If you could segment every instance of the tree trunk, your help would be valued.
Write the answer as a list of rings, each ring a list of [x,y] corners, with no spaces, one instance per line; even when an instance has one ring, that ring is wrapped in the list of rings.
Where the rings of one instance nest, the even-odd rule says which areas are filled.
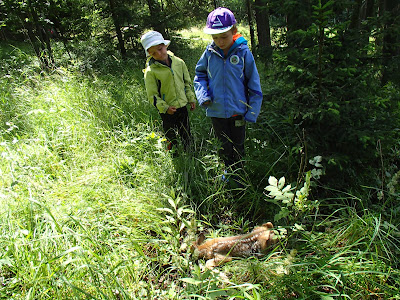
[[[25,25],[25,29],[32,47],[34,51],[42,66],[48,67],[48,63],[44,60],[43,61],[43,56],[41,55],[41,51],[40,47],[37,42],[37,38],[33,32],[32,28],[31,27],[28,23],[26,27]]]
[[[122,33],[118,14],[116,10],[116,6],[114,0],[109,0],[109,2],[111,14],[115,28],[117,36],[119,48],[120,52],[122,57],[126,57],[126,50],[124,40]]]
[[[366,5],[365,15],[365,19],[367,19],[371,17],[373,17],[374,13],[375,5],[375,0],[367,0]]]
[[[356,0],[355,4],[351,17],[351,19],[349,27],[351,29],[359,28],[360,24],[361,9],[363,1],[364,0]]]
[[[270,28],[269,16],[268,1],[266,0],[255,0],[255,6],[256,20],[257,28],[258,46],[258,50],[259,54],[267,59],[270,59],[272,55]]]
[[[398,73],[399,64],[400,48],[399,46],[400,40],[398,33],[400,29],[400,21],[399,17],[400,11],[400,3],[396,0],[385,0],[381,8],[384,13],[384,32],[382,52],[383,58],[383,68],[382,85],[384,85],[390,81],[392,81],[395,83],[400,84],[400,76]]]
[[[251,47],[252,49],[255,48],[256,45],[254,32],[253,19],[251,4],[251,0],[246,0],[247,10],[248,19],[250,34],[251,43]]]
[[[373,23],[369,19],[374,16],[375,4],[375,0],[356,0],[351,7],[350,23],[348,29],[344,33],[346,40],[343,44],[344,48],[351,49],[351,51],[360,52],[362,58],[365,58],[369,56],[368,52],[369,50],[370,39],[373,28]]]

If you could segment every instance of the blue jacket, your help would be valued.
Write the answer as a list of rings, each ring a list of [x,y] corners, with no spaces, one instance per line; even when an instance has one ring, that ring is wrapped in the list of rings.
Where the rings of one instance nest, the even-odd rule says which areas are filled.
[[[206,107],[206,114],[209,117],[224,118],[229,118],[235,115],[243,115],[245,120],[251,122],[256,122],[262,103],[262,94],[259,75],[255,63],[254,58],[247,45],[247,41],[240,35],[231,47],[226,58],[220,49],[213,43],[209,44],[196,65],[194,83],[195,93],[200,106]],[[202,105],[207,101],[211,101],[210,105]]]

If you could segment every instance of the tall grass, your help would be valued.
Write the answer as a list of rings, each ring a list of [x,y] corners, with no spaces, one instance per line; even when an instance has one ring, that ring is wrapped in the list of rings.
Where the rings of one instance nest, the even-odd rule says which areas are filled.
[[[282,149],[270,149],[261,128],[250,128],[248,144],[250,150],[248,165],[258,167],[247,171],[243,176],[244,188],[230,187],[220,180],[223,168],[217,157],[218,144],[212,137],[209,122],[200,108],[190,115],[195,142],[192,151],[176,158],[166,151],[159,119],[153,107],[147,102],[141,73],[142,61],[121,62],[114,59],[113,71],[104,72],[75,65],[45,73],[38,70],[30,52],[21,46],[15,47],[2,46],[2,63],[4,74],[0,79],[1,140],[0,145],[0,299],[319,299],[399,299],[399,235],[398,214],[365,209],[361,211],[345,205],[337,210],[330,209],[329,200],[321,199],[320,211],[309,211],[296,219],[296,225],[288,217],[275,224],[283,235],[280,243],[266,258],[236,260],[214,271],[204,270],[204,263],[193,261],[188,248],[197,231],[208,230],[210,237],[247,232],[257,223],[273,219],[281,207],[269,202],[263,191],[271,171],[288,164],[281,159],[288,160],[282,137]],[[193,53],[177,46],[182,58],[188,57]],[[193,71],[194,59],[188,66]],[[345,204],[347,196],[340,200]]]

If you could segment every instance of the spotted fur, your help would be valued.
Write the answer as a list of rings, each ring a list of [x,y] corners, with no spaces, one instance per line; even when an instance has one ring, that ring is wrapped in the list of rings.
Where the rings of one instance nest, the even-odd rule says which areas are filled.
[[[194,250],[197,254],[198,258],[202,258],[206,259],[206,267],[210,269],[221,264],[232,260],[232,257],[245,257],[256,256],[258,257],[264,255],[269,246],[275,243],[277,241],[274,237],[273,226],[271,222],[269,222],[253,229],[253,231],[247,234],[230,237],[225,237],[210,239],[206,241],[204,234],[201,234],[198,239],[193,245]]]

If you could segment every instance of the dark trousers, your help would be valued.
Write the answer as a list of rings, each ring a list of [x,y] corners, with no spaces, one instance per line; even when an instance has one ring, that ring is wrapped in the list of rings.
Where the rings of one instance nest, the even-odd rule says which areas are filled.
[[[212,122],[213,128],[217,137],[220,141],[222,143],[221,148],[219,151],[219,156],[224,160],[225,166],[233,171],[238,168],[243,168],[242,161],[241,161],[245,153],[244,145],[245,137],[245,122],[242,116],[235,116],[227,119],[221,118],[211,118]]]
[[[160,114],[162,121],[163,129],[165,133],[167,140],[175,147],[179,142],[179,137],[186,151],[191,142],[191,137],[189,121],[188,111],[186,106],[177,109],[175,113],[172,115],[166,113],[164,114]]]

